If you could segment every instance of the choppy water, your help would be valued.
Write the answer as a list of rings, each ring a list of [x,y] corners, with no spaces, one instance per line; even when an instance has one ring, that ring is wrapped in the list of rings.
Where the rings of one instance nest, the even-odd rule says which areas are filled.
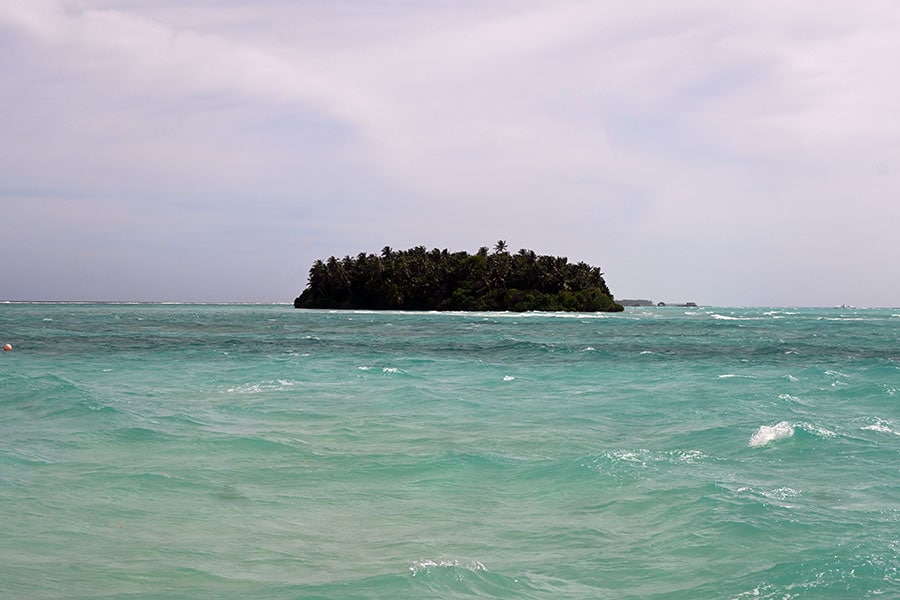
[[[621,599],[626,598],[900,598],[900,310],[776,309],[634,309],[615,315],[389,313],[297,311],[285,306],[225,306],[0,304],[0,342],[15,346],[0,355],[0,598],[402,599],[409,598]]]

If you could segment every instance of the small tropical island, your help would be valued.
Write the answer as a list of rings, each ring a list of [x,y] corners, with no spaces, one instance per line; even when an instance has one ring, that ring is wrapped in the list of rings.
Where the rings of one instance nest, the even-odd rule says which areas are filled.
[[[625,309],[613,297],[599,268],[582,262],[570,263],[567,258],[541,255],[525,248],[511,255],[505,241],[499,240],[491,252],[486,245],[473,254],[436,249],[428,250],[423,246],[397,251],[386,245],[379,255],[368,253],[316,261],[310,269],[307,287],[294,301],[294,308],[333,309],[471,311],[539,311],[618,312]]]

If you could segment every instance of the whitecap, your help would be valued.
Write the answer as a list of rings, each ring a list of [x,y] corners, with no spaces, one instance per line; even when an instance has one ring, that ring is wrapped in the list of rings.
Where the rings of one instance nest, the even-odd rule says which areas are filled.
[[[672,455],[674,459],[689,464],[693,464],[708,457],[700,450],[687,450],[685,451],[674,451]]]
[[[503,377],[503,381],[511,381],[515,379],[515,378],[516,377],[507,375]]]
[[[759,427],[755,433],[750,437],[749,444],[752,447],[761,447],[766,445],[773,441],[789,438],[793,436],[795,431],[793,426],[785,421],[783,421],[771,426],[764,425]]]
[[[881,433],[892,433],[896,435],[900,435],[900,432],[894,430],[890,422],[879,418],[875,418],[872,424],[861,427],[862,430],[875,431]]]
[[[263,382],[250,382],[226,389],[226,393],[241,394],[254,394],[264,392],[281,390],[298,385],[299,382],[280,379],[276,380]]]
[[[713,313],[709,316],[716,320],[737,321],[749,321],[760,320],[759,318],[749,317],[736,317],[718,314],[719,313]]]
[[[761,491],[760,493],[767,498],[775,500],[785,500],[799,496],[802,492],[789,487],[781,487],[776,489]]]
[[[614,462],[631,463],[638,464],[643,467],[653,464],[676,464],[680,463],[693,464],[699,461],[706,459],[707,455],[700,450],[695,449],[683,450],[674,450],[661,452],[644,449],[639,449],[634,451],[624,450],[620,450],[612,452],[607,452],[603,454],[604,458]]]
[[[835,437],[838,435],[835,432],[809,423],[800,423],[799,426],[801,428],[805,431],[812,434],[817,435],[821,437]]]
[[[865,426],[860,429],[864,430],[868,430],[880,432],[885,433],[894,433],[892,429],[888,426],[880,423],[876,423],[876,424]]]
[[[382,367],[381,370],[383,374],[390,375],[409,375],[409,373],[403,369],[395,367]]]
[[[457,560],[453,560],[441,559],[437,560],[427,559],[420,559],[415,561],[410,565],[409,569],[412,573],[414,577],[421,572],[426,572],[430,569],[439,568],[460,568],[472,571],[487,571],[485,565],[479,561],[475,560],[462,563]]]
[[[587,352],[591,351],[595,351],[595,348],[591,346],[589,346],[583,349],[585,350],[583,351]]]

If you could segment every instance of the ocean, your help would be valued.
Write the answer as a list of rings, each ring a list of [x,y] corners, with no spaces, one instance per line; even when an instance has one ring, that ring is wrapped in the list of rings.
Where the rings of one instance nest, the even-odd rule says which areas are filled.
[[[282,305],[11,304],[0,304],[0,344],[11,343],[14,350],[0,353],[0,597],[14,599],[619,599],[900,598],[900,309],[630,308],[619,314],[501,313],[428,313],[298,310]]]

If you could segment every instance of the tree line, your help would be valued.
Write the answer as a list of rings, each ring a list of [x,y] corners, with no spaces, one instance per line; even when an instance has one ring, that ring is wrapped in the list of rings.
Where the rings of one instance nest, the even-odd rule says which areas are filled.
[[[423,245],[399,252],[386,245],[379,255],[368,253],[316,261],[311,267],[307,286],[294,302],[295,308],[494,311],[620,311],[624,308],[614,300],[599,268],[582,262],[570,263],[567,258],[541,255],[525,248],[511,255],[505,241],[499,240],[491,252],[485,245],[474,254],[437,249],[427,250]]]

